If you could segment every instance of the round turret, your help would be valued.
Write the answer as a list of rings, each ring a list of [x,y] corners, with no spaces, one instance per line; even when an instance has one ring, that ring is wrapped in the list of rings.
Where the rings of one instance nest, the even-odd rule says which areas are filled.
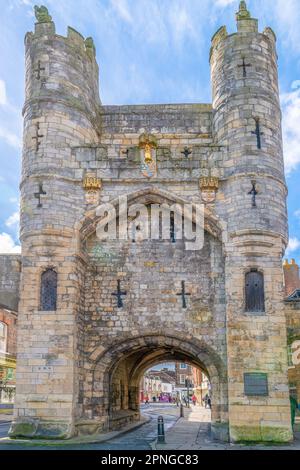
[[[238,33],[228,34],[225,27],[220,28],[213,37],[210,57],[214,115],[213,124],[216,141],[228,148],[225,165],[225,175],[224,192],[228,210],[228,231],[247,229],[259,229],[279,232],[286,241],[287,235],[286,192],[282,146],[281,115],[279,99],[276,42],[276,36],[270,28],[266,28],[263,33],[258,33],[258,21],[252,18],[247,9],[245,2],[241,2],[239,11],[236,16]]]
[[[57,35],[50,15],[45,7],[37,7],[36,12],[37,21],[34,33],[27,33],[25,40],[26,54],[26,93],[24,109],[24,140],[21,191],[22,200],[21,215],[21,240],[27,234],[33,231],[41,231],[45,228],[72,229],[82,207],[82,176],[76,173],[77,166],[72,153],[72,146],[97,143],[100,132],[100,102],[98,88],[98,67],[95,57],[95,48],[92,38],[84,39],[80,33],[69,27],[67,37]]]

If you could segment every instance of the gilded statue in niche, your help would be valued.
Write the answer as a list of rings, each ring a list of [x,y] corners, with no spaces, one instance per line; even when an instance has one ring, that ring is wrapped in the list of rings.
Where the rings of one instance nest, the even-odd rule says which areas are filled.
[[[143,175],[148,178],[155,177],[157,174],[156,150],[157,146],[157,142],[156,138],[152,135],[148,134],[142,134],[139,139],[139,143],[141,162],[141,171]]]

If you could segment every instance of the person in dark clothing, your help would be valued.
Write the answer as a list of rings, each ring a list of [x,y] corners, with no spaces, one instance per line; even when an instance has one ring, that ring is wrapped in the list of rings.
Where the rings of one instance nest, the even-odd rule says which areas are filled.
[[[296,412],[298,408],[298,404],[296,399],[292,396],[290,396],[290,400],[291,414],[291,423],[293,428],[295,422]]]

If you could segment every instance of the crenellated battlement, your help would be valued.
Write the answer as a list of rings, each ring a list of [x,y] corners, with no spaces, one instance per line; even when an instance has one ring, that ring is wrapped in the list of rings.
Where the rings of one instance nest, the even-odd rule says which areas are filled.
[[[35,28],[34,32],[28,32],[25,37],[25,44],[28,45],[32,41],[36,39],[41,40],[42,37],[61,39],[63,41],[68,41],[69,45],[77,46],[81,48],[81,50],[86,52],[91,59],[96,56],[96,51],[93,39],[94,38],[90,37],[84,38],[83,35],[72,27],[68,26],[67,32],[67,36],[58,35],[56,32],[55,24],[52,20],[52,17],[50,16],[46,7],[42,6],[43,7],[35,7],[35,13],[37,21],[35,24]]]
[[[41,40],[42,38],[53,39],[64,41],[70,46],[79,47],[82,52],[86,52],[91,59],[96,57],[96,50],[93,39],[92,37],[83,38],[85,37],[79,32],[72,27],[68,26],[67,32],[67,36],[56,34],[55,25],[52,21],[51,23],[35,23],[35,32],[28,32],[25,37],[25,45],[29,45],[32,41],[37,40]]]
[[[48,101],[55,100],[64,102],[66,106],[85,110],[97,114],[96,108],[100,105],[99,90],[99,70],[96,58],[96,49],[92,37],[85,37],[69,25],[66,36],[56,34],[55,24],[45,7],[36,7],[35,12],[37,20],[34,31],[27,33],[25,37],[26,59],[26,88],[25,113],[29,102],[33,99],[39,99],[41,103],[46,97]]]
[[[242,41],[242,37],[251,37],[252,34],[258,37],[261,42],[267,38],[273,43],[274,47],[276,43],[276,36],[271,27],[267,27],[260,33],[258,29],[258,20],[251,17],[250,13],[247,9],[246,3],[242,1],[240,4],[240,9],[236,14],[237,32],[229,34],[227,30],[226,26],[221,26],[212,37],[211,42],[210,57],[210,61],[211,61],[214,50],[218,49],[220,45],[223,41],[230,40],[238,41]]]

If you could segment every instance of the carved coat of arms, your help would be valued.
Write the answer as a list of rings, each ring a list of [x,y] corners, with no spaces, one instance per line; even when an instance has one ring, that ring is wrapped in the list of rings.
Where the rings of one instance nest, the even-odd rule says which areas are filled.
[[[139,143],[141,162],[141,171],[143,175],[148,178],[156,177],[157,173],[157,167],[156,154],[157,142],[156,138],[152,135],[148,134],[142,134],[139,139]]]

